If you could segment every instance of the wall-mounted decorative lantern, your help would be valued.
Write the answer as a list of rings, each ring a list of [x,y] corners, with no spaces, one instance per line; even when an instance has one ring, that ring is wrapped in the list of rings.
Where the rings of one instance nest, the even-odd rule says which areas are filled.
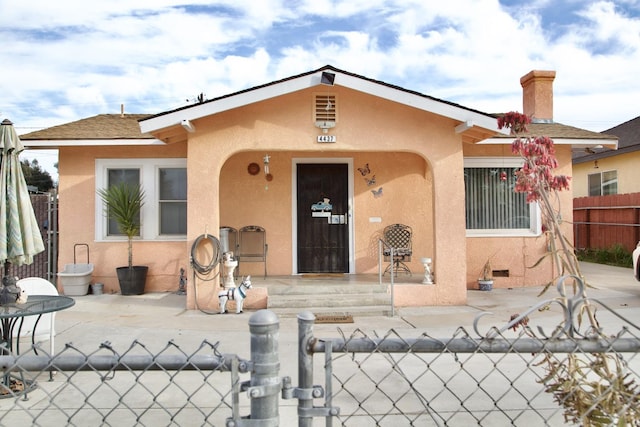
[[[272,181],[273,177],[270,171],[269,165],[270,161],[270,157],[268,154],[263,157],[264,169],[265,177],[267,181]]]

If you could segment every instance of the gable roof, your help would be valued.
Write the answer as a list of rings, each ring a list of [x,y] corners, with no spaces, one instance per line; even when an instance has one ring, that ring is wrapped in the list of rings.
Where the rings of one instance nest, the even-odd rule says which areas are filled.
[[[577,164],[592,161],[599,159],[623,154],[636,151],[640,151],[640,116],[635,118],[607,130],[603,133],[615,135],[619,141],[617,150],[611,150],[605,147],[597,147],[590,150],[590,152],[584,151],[573,152],[573,163]]]
[[[182,128],[181,124],[250,104],[321,85],[321,79],[324,72],[334,74],[333,84],[345,87],[412,107],[450,118],[460,123],[455,130],[470,142],[476,142],[501,132],[497,127],[496,119],[492,115],[383,82],[371,79],[327,65],[318,69],[202,102],[151,116],[140,121],[141,131],[150,133],[167,142],[173,138],[184,137],[186,131]]]
[[[323,72],[334,74],[336,84],[453,119],[459,123],[455,128],[465,142],[478,142],[482,144],[506,144],[505,139],[513,139],[506,130],[497,130],[496,114],[489,114],[376,80],[371,79],[327,65],[318,69],[195,104],[156,114],[102,114],[61,125],[21,135],[21,139],[27,148],[53,148],[65,146],[132,145],[153,145],[187,139],[182,123],[285,94],[320,85]],[[614,130],[622,135],[626,132],[637,135],[640,129],[639,117],[602,133],[594,132],[554,122],[533,123],[529,125],[530,134],[550,136],[557,144],[568,144],[575,148],[608,147],[601,156],[613,155],[609,149],[617,147],[618,137]],[[633,140],[632,136],[626,136],[625,140]],[[581,161],[594,160],[593,156]]]

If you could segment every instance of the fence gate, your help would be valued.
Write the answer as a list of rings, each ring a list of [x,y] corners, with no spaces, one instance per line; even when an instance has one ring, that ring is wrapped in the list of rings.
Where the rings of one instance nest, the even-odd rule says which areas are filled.
[[[35,215],[40,229],[45,249],[44,251],[36,255],[32,264],[20,266],[12,266],[12,274],[20,278],[31,277],[40,277],[46,279],[56,285],[58,253],[58,202],[57,191],[53,190],[49,193],[31,194],[30,196]]]

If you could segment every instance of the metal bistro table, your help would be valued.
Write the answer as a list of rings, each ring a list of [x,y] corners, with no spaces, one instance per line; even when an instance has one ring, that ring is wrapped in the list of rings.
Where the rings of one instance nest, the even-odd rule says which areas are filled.
[[[32,335],[32,343],[34,343],[38,323],[43,314],[51,313],[69,308],[75,304],[75,300],[67,296],[45,295],[29,295],[26,303],[22,304],[12,303],[0,305],[0,331],[1,335],[0,344],[0,354],[4,355],[13,353],[13,347],[14,331],[17,331],[16,342],[16,350],[15,354],[19,354],[19,335],[25,316],[38,316],[34,325]],[[35,387],[35,382],[30,380],[25,380],[22,372],[18,375],[4,374],[3,382],[0,386],[0,398],[5,397],[12,397],[18,395],[25,394],[26,400],[26,393]]]

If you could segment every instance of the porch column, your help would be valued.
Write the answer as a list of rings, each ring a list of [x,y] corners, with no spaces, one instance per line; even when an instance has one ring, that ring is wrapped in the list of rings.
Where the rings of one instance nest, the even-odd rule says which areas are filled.
[[[190,137],[187,156],[188,193],[188,203],[187,250],[190,257],[194,241],[201,235],[206,233],[218,238],[220,223],[220,200],[219,180],[221,168],[228,154],[217,151],[215,156],[211,155],[211,141],[205,136],[196,135]],[[220,288],[219,276],[211,281],[194,280],[193,270],[190,265],[187,273],[188,277],[187,296],[187,309],[199,309],[214,311],[218,309],[218,301],[216,296]]]
[[[466,232],[464,178],[464,166],[462,148],[448,153],[442,153],[430,159],[433,170],[433,201],[434,223],[434,237],[435,251],[434,258],[436,290],[436,300],[433,304],[442,305],[465,305],[467,301],[466,270]]]

